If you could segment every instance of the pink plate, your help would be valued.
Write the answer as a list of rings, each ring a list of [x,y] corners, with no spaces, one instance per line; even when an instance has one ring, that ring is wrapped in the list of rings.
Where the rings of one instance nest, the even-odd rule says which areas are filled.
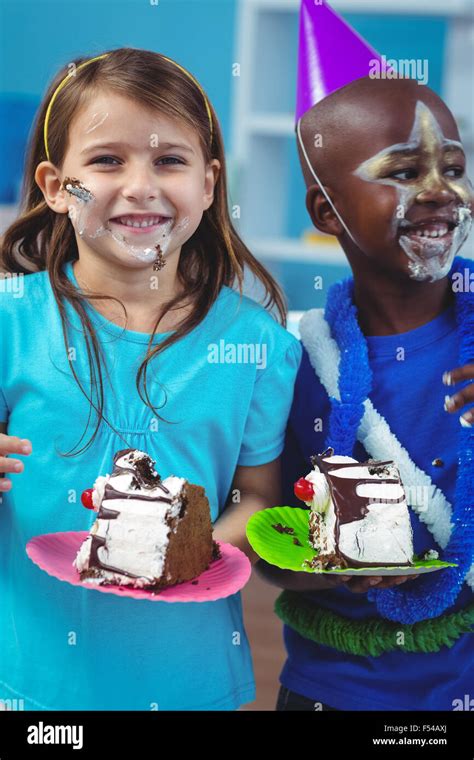
[[[30,559],[48,574],[62,581],[88,589],[121,596],[152,601],[175,602],[203,602],[214,601],[232,595],[244,587],[250,577],[251,569],[250,561],[242,551],[228,543],[218,543],[222,555],[220,559],[212,562],[210,567],[195,579],[158,592],[144,589],[133,589],[126,586],[110,585],[102,586],[80,580],[79,574],[72,564],[82,543],[88,535],[86,531],[47,534],[34,537],[26,544],[26,552]]]

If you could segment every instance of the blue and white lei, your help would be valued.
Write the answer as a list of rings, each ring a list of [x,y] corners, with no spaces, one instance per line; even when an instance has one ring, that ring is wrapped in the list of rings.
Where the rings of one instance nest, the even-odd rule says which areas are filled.
[[[368,591],[369,599],[374,600],[382,617],[405,624],[412,624],[428,618],[438,617],[455,602],[465,581],[474,591],[474,427],[461,427],[460,432],[460,447],[454,509],[428,475],[414,464],[406,450],[391,431],[386,421],[377,411],[368,397],[372,386],[372,377],[368,357],[367,343],[357,321],[357,311],[353,301],[353,278],[332,285],[328,295],[325,317],[320,310],[311,310],[304,315],[300,323],[300,334],[312,365],[330,397],[331,411],[326,447],[332,446],[338,455],[351,455],[357,438],[372,458],[396,461],[403,481],[411,485],[410,492],[415,495],[419,486],[429,488],[430,498],[428,509],[421,509],[414,497],[407,494],[410,506],[426,525],[443,551],[442,560],[457,563],[455,567],[420,577],[405,589],[401,587]],[[467,289],[456,293],[456,312],[460,341],[459,366],[474,362],[474,294]],[[474,281],[474,262],[457,256],[449,276],[469,271]]]

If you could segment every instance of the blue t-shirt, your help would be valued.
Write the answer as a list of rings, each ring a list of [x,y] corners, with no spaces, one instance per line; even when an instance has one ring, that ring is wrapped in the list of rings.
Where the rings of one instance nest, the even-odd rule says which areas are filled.
[[[256,466],[272,461],[281,453],[302,346],[258,304],[224,286],[203,322],[149,365],[147,384],[149,396],[159,409],[166,421],[158,420],[139,397],[134,380],[150,339],[147,334],[124,330],[87,305],[105,355],[109,377],[104,370],[105,416],[124,438],[103,423],[91,447],[81,455],[67,458],[59,456],[77,444],[87,425],[90,405],[79,388],[68,365],[58,309],[46,271],[23,277],[24,293],[18,298],[4,287],[0,299],[0,421],[8,421],[7,433],[32,440],[33,454],[24,458],[25,472],[11,476],[13,487],[0,505],[0,699],[23,699],[25,709],[149,710],[154,709],[233,709],[255,698],[252,660],[243,623],[240,593],[209,603],[163,603],[123,598],[73,586],[49,576],[29,560],[24,547],[31,537],[54,532],[88,530],[96,516],[81,505],[80,495],[101,474],[111,473],[113,453],[127,446],[147,451],[157,461],[156,468],[163,478],[173,473],[205,487],[214,522],[225,507],[237,465]],[[67,302],[67,313],[72,322],[68,339],[69,354],[83,386],[90,396],[89,368],[79,316]],[[245,344],[259,346],[253,355],[244,351],[233,355],[232,348]],[[97,420],[93,411],[86,435],[78,448],[88,442]],[[78,288],[70,261],[64,269]],[[163,340],[168,333],[155,336],[154,343]]]
[[[339,709],[360,710],[452,710],[454,700],[472,692],[474,681],[474,643],[471,634],[463,634],[451,648],[444,647],[437,653],[408,653],[396,651],[373,657],[352,656],[312,642],[285,625],[284,634],[288,657],[280,678],[284,686],[307,697]],[[459,346],[454,309],[450,308],[433,321],[407,333],[367,338],[370,365],[373,375],[373,389],[369,397],[417,466],[424,470],[452,504],[454,499],[460,426],[459,415],[450,415],[444,411],[444,396],[450,391],[442,383],[442,373],[459,365]],[[304,351],[297,379],[283,457],[285,503],[295,506],[302,506],[293,493],[293,483],[311,470],[309,456],[324,451],[330,410],[329,398]],[[357,620],[377,616],[376,605],[367,599],[367,594],[357,594],[342,588],[304,594],[318,606]],[[432,535],[411,510],[415,552],[438,547]],[[462,591],[449,613],[467,606],[472,600],[472,592],[465,583]],[[358,441],[353,456],[362,462],[370,457]],[[442,468],[432,465],[437,457],[443,461]],[[322,419],[322,426],[314,422]]]

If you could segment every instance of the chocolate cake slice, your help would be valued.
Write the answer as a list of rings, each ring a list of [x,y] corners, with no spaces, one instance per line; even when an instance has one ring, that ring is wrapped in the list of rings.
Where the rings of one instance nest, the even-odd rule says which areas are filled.
[[[83,543],[73,564],[80,573],[81,579],[94,583],[126,585],[143,588],[162,588],[190,580],[200,575],[210,565],[214,550],[209,505],[203,488],[179,477],[171,476],[163,480],[154,469],[155,461],[145,452],[126,448],[115,454],[112,474],[97,477],[92,492],[92,503],[97,515],[89,535]]]
[[[310,543],[319,552],[313,561],[314,567],[321,569],[336,567],[370,567],[411,566],[413,562],[413,536],[405,494],[398,470],[392,461],[383,462],[371,460],[361,463],[350,457],[334,455],[334,450],[329,448],[323,454],[310,457],[314,469],[303,479],[296,484],[295,491],[311,509],[309,520]]]

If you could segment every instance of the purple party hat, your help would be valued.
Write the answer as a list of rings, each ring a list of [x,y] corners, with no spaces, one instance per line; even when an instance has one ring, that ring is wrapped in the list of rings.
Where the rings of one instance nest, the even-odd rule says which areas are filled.
[[[303,114],[321,100],[339,89],[355,80],[369,75],[374,61],[378,61],[383,70],[383,62],[379,54],[323,0],[302,0],[300,11],[296,123]]]

